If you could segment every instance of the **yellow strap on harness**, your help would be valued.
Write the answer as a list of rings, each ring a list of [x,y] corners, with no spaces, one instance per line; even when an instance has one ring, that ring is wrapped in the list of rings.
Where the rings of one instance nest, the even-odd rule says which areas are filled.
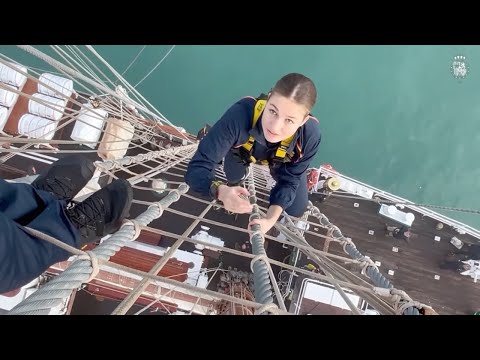
[[[275,155],[275,159],[284,159],[287,154],[288,148],[295,135],[295,134],[290,137],[282,141],[280,145],[277,149]],[[257,100],[254,109],[254,115],[252,121],[252,128],[254,128],[261,114],[265,107],[267,100]],[[242,145],[243,149],[244,147],[250,154],[253,147],[255,140],[251,135],[247,142]],[[254,164],[256,161],[256,159],[250,155],[250,159]],[[268,160],[262,160],[261,163],[264,164],[268,164]]]

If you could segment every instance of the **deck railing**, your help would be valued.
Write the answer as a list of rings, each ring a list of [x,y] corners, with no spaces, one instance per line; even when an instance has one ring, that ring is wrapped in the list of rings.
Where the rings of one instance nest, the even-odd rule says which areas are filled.
[[[333,176],[350,181],[351,182],[362,186],[374,191],[374,196],[377,195],[393,202],[401,203],[408,208],[452,227],[461,232],[464,232],[480,240],[480,231],[466,224],[421,206],[417,206],[412,202],[408,200],[379,189],[354,179],[335,171],[320,166],[319,169],[320,174],[325,174],[328,176]]]

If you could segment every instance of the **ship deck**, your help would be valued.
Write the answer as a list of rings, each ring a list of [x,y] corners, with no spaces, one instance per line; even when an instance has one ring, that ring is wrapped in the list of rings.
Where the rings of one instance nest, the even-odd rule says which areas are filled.
[[[376,202],[350,199],[331,196],[323,203],[313,202],[329,219],[331,223],[337,225],[344,236],[351,238],[360,252],[375,261],[381,262],[379,269],[384,276],[391,281],[396,288],[404,291],[414,300],[429,305],[440,314],[472,314],[477,311],[480,300],[480,288],[470,276],[461,275],[457,268],[459,260],[478,259],[480,255],[480,247],[477,239],[469,235],[461,235],[449,226],[445,225],[442,230],[436,230],[437,221],[413,211],[416,217],[411,228],[411,237],[408,241],[385,236],[385,224],[394,225],[392,221],[378,214],[379,206]],[[324,250],[324,239],[307,234],[306,239],[314,248]],[[339,244],[330,242],[329,253],[347,256]],[[460,251],[449,242],[453,235],[462,240],[465,244]],[[394,270],[394,275],[388,275],[388,270]],[[440,241],[434,240],[435,236],[440,236]],[[392,251],[393,247],[398,248],[398,252]],[[368,230],[373,230],[374,234],[370,235]],[[359,207],[354,207],[355,202],[359,203]],[[435,275],[439,275],[439,280],[435,279]],[[322,228],[319,232],[325,234]]]

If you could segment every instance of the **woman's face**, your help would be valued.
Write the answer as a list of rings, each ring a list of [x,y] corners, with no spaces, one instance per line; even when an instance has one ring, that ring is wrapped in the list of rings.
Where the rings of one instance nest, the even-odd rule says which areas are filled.
[[[304,105],[298,103],[291,99],[275,93],[272,93],[266,105],[262,118],[262,125],[264,136],[269,143],[276,143],[288,138],[294,134],[300,126],[304,124],[309,117],[309,109]]]

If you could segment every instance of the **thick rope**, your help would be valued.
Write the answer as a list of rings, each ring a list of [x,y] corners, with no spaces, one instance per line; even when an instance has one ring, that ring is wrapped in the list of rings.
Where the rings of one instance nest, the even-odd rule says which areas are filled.
[[[364,280],[331,260],[324,254],[316,255],[313,248],[309,245],[307,249],[303,249],[301,250],[304,254],[315,262],[325,272],[327,276],[321,275],[322,279],[318,273],[310,273],[309,276],[320,280],[325,280],[334,285],[341,296],[343,291],[339,286],[343,286],[347,288],[358,290],[362,297],[383,314],[394,314],[392,307],[385,304],[383,300],[378,298],[373,292],[373,287]],[[298,237],[297,235],[281,224],[276,225],[283,234],[291,241],[290,245],[300,248],[301,244],[305,243],[308,244],[303,237]],[[357,312],[358,310],[355,306],[350,306],[350,308],[355,307],[352,311]],[[300,272],[303,270],[291,268],[296,272]],[[336,277],[331,276],[333,272]],[[365,284],[361,286],[356,284]],[[349,303],[346,299],[346,303],[349,304]],[[281,266],[288,268],[284,265]],[[358,260],[352,260],[358,262]],[[347,283],[344,281],[350,281]]]
[[[57,276],[11,310],[8,314],[48,314],[52,308],[57,306],[70,296],[73,290],[77,289],[91,277],[93,270],[90,260],[84,258],[77,259],[63,272]],[[121,229],[99,245],[93,251],[100,260],[107,260],[122,248],[127,242],[132,240],[136,232],[133,225],[126,224]],[[156,206],[150,206],[146,211],[138,216],[135,220],[142,226],[148,225],[152,221],[160,216],[159,208]],[[175,191],[170,193],[158,203],[167,208],[170,204],[179,199],[178,192]],[[187,192],[189,187],[185,184],[179,186],[179,191],[183,193]]]
[[[78,260],[79,259],[89,260],[91,264],[92,268],[92,273],[91,273],[89,278],[85,281],[85,283],[89,283],[91,281],[97,276],[100,271],[99,260],[95,253],[92,251],[87,251],[85,255],[82,255],[78,256]]]
[[[279,314],[278,309],[278,308],[275,304],[271,303],[269,304],[265,304],[256,310],[255,311],[255,315],[264,314],[265,312],[269,312],[271,314],[275,315]]]
[[[309,271],[301,268],[297,268],[279,261],[268,259],[271,264],[290,270],[298,272],[302,274],[311,276],[319,280],[326,281],[339,284],[341,286],[349,287],[349,288],[373,293],[373,287],[366,282],[367,286],[362,286],[335,279],[330,279],[326,276]],[[143,227],[150,232],[164,236],[177,239],[181,239],[194,244],[200,244],[224,252],[252,259],[255,255],[230,248],[216,245],[211,243],[193,239],[159,229],[148,227]],[[300,246],[299,244],[291,244],[289,245]]]
[[[132,240],[136,240],[140,234],[141,232],[141,225],[137,220],[133,219],[131,219],[124,221],[124,222],[121,226],[121,227],[128,226],[133,226],[135,232],[132,238]],[[155,204],[158,208],[159,212],[159,217],[162,216],[163,212],[163,206],[157,203]]]
[[[199,144],[194,144],[185,146],[173,147],[168,149],[150,152],[145,154],[140,154],[133,156],[127,156],[117,160],[108,160],[100,162],[94,164],[102,170],[109,170],[120,169],[124,166],[132,164],[138,164],[144,161],[159,158],[163,156],[169,156],[176,155],[183,151],[195,151],[198,145]]]
[[[273,304],[272,288],[270,282],[269,272],[265,262],[261,261],[262,262],[254,262],[252,266],[252,270],[254,277],[254,295],[257,302],[264,304]],[[261,228],[260,224],[255,224],[251,227],[252,233],[250,236],[250,241],[252,245],[252,254],[256,256],[266,256],[266,252],[264,246],[264,238],[262,233],[260,232]],[[259,209],[256,203],[255,187],[254,182],[253,173],[251,170],[248,178],[249,182],[248,189],[250,193],[249,199],[251,204],[253,204],[253,208],[252,213],[249,218],[249,221],[256,219],[260,219]]]
[[[376,286],[388,289],[394,289],[393,284],[379,272],[378,267],[374,265],[373,261],[359,252],[350,238],[344,237],[339,229],[331,223],[330,228],[334,229],[332,232],[333,236],[331,240],[340,242],[345,252],[354,259],[365,262],[362,266],[362,273],[368,276]],[[413,305],[408,307],[402,308],[403,310],[402,314],[407,315],[420,315],[419,308]],[[313,216],[324,221],[326,220],[321,217],[319,209],[310,203],[309,208]],[[398,303],[396,306],[396,311],[398,311]]]
[[[188,292],[186,293],[192,293],[200,299],[202,295],[210,296],[212,300],[216,298],[223,300],[232,301],[245,306],[257,308],[260,308],[264,305],[235,297],[233,297],[209,290],[203,289],[171,279],[159,276],[155,276],[136,269],[126,267],[126,266],[98,259],[95,254],[93,257],[97,259],[99,264],[107,264],[110,266],[119,270],[125,271],[135,275],[159,282],[164,286],[166,284],[173,287],[168,292],[174,291],[178,287]],[[66,245],[67,248],[73,252],[82,252],[79,258],[91,259],[92,257],[88,253]],[[217,246],[215,245],[197,240],[189,239],[185,239],[208,246]],[[234,253],[245,257],[245,253],[231,249],[227,249]],[[55,239],[51,241],[47,238],[46,240],[52,243],[56,244],[60,242],[59,240]],[[289,313],[279,311],[279,314],[287,315]],[[156,229],[145,227],[147,229],[151,231]],[[176,234],[169,234],[172,238]],[[217,247],[220,249],[225,249],[222,247]],[[182,237],[177,235],[177,237],[182,238]],[[167,296],[165,294],[161,296]]]
[[[145,289],[146,289],[150,282],[147,278],[144,278],[125,298],[117,307],[112,313],[112,315],[118,315],[125,314],[128,310],[135,302],[140,296]],[[180,247],[185,240],[179,238],[174,245],[169,248],[163,255],[159,261],[153,266],[149,272],[149,274],[155,275],[158,274],[168,261],[175,253]],[[188,236],[194,229],[200,221],[200,219],[193,222],[185,231],[182,236]],[[203,217],[206,215],[211,208],[213,204],[213,202],[204,209],[200,215]],[[161,207],[159,209],[163,214],[163,208]],[[173,191],[177,191],[178,196],[180,197],[180,193],[176,190]]]
[[[304,236],[305,229],[301,229],[297,228],[295,223],[291,220],[289,214],[285,214],[287,229],[294,233],[284,232],[284,234],[287,238],[293,242],[309,245]],[[320,256],[313,254],[309,248],[306,252],[302,250],[301,251],[309,257],[316,260],[318,265],[325,274],[325,275],[331,279],[335,279],[331,272],[335,273],[335,271],[332,267],[329,271],[325,265]],[[360,312],[356,305],[354,305],[350,298],[346,294],[344,290],[337,284],[333,283],[334,286],[350,309],[356,315],[360,315]],[[310,210],[307,210],[302,217],[300,221],[304,221],[310,214]],[[289,280],[288,286],[292,286],[291,285],[293,274],[293,272]],[[294,267],[296,264],[295,260]]]

